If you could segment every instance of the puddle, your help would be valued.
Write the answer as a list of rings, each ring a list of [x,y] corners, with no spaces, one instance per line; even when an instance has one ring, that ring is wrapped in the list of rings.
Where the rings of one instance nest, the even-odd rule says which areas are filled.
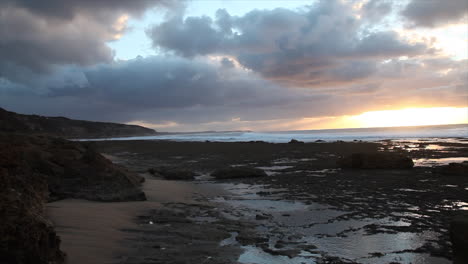
[[[259,195],[259,193],[267,193],[271,195],[273,195],[281,192],[285,192],[288,190],[286,189],[277,189],[267,188],[266,186],[262,185],[252,185],[240,183],[236,184],[228,183],[217,183],[217,185],[228,191],[234,196],[241,196],[242,199],[259,199],[263,196]]]
[[[351,259],[360,259],[368,257],[370,253],[377,252],[384,253],[389,253],[406,250],[411,250],[423,246],[427,240],[436,239],[439,233],[428,231],[420,233],[400,232],[395,234],[381,233],[369,235],[360,230],[351,234],[347,234],[346,236],[335,237],[309,237],[306,242],[316,245],[320,251],[324,251],[329,255]],[[411,263],[411,260],[402,262],[405,263]]]
[[[238,164],[232,164],[229,166],[234,167],[247,167],[258,164],[254,162],[254,163]]]
[[[199,176],[195,176],[195,179],[201,181],[210,181],[215,179],[216,178],[212,177],[210,173],[204,173],[202,174],[197,175]]]
[[[451,204],[440,205],[439,208],[453,209],[464,210],[468,210],[468,202],[458,201],[454,201],[452,202],[448,202]]]
[[[323,169],[321,170],[311,170],[308,172],[319,173],[336,173],[340,170],[338,169]]]
[[[275,164],[288,164],[301,162],[314,161],[318,159],[314,158],[309,158],[293,159],[283,158],[281,159],[273,160],[272,163]]]
[[[468,157],[451,157],[447,158],[429,159],[415,159],[413,160],[414,164],[415,167],[420,166],[418,167],[425,166],[434,166],[447,165],[450,163],[460,163],[464,161],[468,161]]]
[[[282,170],[292,168],[295,166],[269,166],[267,167],[256,167],[256,168],[264,170]]]
[[[225,239],[220,242],[220,246],[227,246],[236,245],[237,243],[236,239],[238,235],[238,232],[231,232],[230,235],[231,235],[230,237]]]
[[[431,256],[428,254],[412,253],[406,252],[404,253],[391,253],[384,255],[386,256],[372,258],[360,259],[359,262],[365,264],[386,263],[417,264],[451,264],[452,262],[447,259],[438,257]]]
[[[268,176],[272,176],[277,174],[280,173],[279,171],[295,167],[293,166],[266,166],[264,167],[256,167],[256,168],[264,170],[265,172]]]
[[[245,251],[241,254],[238,260],[239,263],[250,264],[314,264],[317,262],[310,257],[306,257],[300,256],[292,258],[285,256],[275,256],[268,253],[259,248],[252,246],[245,246],[242,247]]]
[[[412,224],[403,218],[413,209],[417,211],[418,207],[408,208],[404,216],[396,217],[353,219],[344,219],[339,217],[350,212],[337,210],[328,205],[311,202],[305,203],[292,200],[279,200],[279,196],[274,195],[285,190],[269,189],[262,185],[234,184],[220,184],[232,194],[230,196],[218,197],[213,200],[230,206],[224,212],[232,219],[238,219],[247,218],[257,225],[256,230],[260,236],[269,238],[270,249],[279,240],[285,241],[287,249],[297,249],[299,245],[312,245],[318,247],[311,252],[304,252],[293,259],[283,255],[271,254],[254,245],[243,246],[244,251],[240,256],[237,262],[248,264],[288,264],[316,263],[322,256],[331,256],[355,261],[361,263],[388,263],[394,261],[405,264],[442,263],[451,263],[447,259],[434,257],[427,254],[406,252],[401,254],[396,252],[415,250],[431,240],[437,240],[441,233],[430,231],[418,232],[398,232],[395,227],[407,227]],[[446,201],[444,206],[461,210],[468,210],[468,203],[461,201]],[[237,233],[233,232],[230,237],[222,241],[220,246],[238,245],[236,239]],[[265,196],[261,196],[256,193],[270,191],[273,195]],[[420,192],[425,190],[405,189],[397,189],[401,191]],[[261,219],[255,219],[259,214],[266,217]],[[378,256],[372,253],[383,253]],[[378,231],[373,228],[377,227]]]
[[[425,190],[419,190],[406,188],[402,188],[400,189],[396,189],[397,191],[412,192],[428,192]]]

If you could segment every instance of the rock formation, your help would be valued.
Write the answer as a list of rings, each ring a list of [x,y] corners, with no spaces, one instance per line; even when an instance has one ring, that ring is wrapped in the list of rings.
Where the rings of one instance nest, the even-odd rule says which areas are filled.
[[[355,153],[345,157],[340,158],[337,163],[342,168],[365,169],[411,169],[414,165],[412,159],[404,155],[396,153],[386,152],[377,152],[375,153]]]

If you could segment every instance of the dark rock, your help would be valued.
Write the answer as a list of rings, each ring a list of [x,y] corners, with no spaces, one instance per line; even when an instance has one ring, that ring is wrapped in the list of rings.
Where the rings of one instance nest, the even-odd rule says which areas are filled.
[[[251,232],[245,231],[243,232],[241,232],[236,238],[236,239],[241,245],[245,246],[250,245],[254,245],[267,244],[269,240],[267,237],[262,237],[255,233],[256,232]]]
[[[454,255],[453,262],[455,264],[464,264],[468,263],[468,250],[467,252],[468,246],[468,212],[463,212],[458,215],[451,221],[450,226],[450,234],[453,250],[453,257]]]
[[[13,156],[5,156],[5,151],[0,151],[1,166],[0,172],[0,263],[23,264],[35,263],[42,264],[63,263],[64,259],[64,254],[60,249],[60,238],[57,236],[52,224],[46,217],[45,212],[45,205],[48,195],[46,176],[38,173],[33,172],[31,168],[25,167]]]
[[[339,159],[337,163],[342,168],[365,169],[411,169],[414,165],[412,159],[408,157],[401,154],[396,153],[384,152],[377,152],[375,153],[354,153],[349,156],[345,157]]]
[[[189,170],[176,168],[166,167],[160,167],[156,168],[152,168],[148,170],[149,172],[155,176],[162,177],[169,180],[194,180],[196,175],[198,175],[194,172]]]
[[[325,141],[323,140],[316,140],[315,143],[325,143]]]
[[[257,219],[255,220],[266,220],[271,218],[271,216],[265,215],[263,215],[257,214],[255,218]]]
[[[304,144],[304,142],[303,141],[299,141],[295,139],[291,139],[288,143],[289,144]]]
[[[434,172],[437,172],[445,175],[464,176],[466,177],[468,174],[468,161],[465,161],[461,163],[451,163],[445,166],[439,166],[434,169]]]
[[[249,167],[230,167],[228,168],[220,169],[213,172],[211,175],[217,179],[225,179],[244,178],[264,177],[268,175],[261,169]]]
[[[0,259],[0,263],[25,264],[32,263],[45,264],[64,263],[64,253],[60,251],[60,240],[56,233],[52,224],[47,218],[45,212],[45,202],[66,198],[80,198],[98,201],[115,201],[146,200],[145,194],[138,188],[143,178],[114,164],[98,153],[93,144],[74,142],[62,139],[43,136],[30,136],[0,133]]]
[[[80,198],[98,201],[116,201],[145,200],[144,194],[140,189],[142,177],[130,172],[124,168],[114,164],[98,153],[93,144],[69,141],[64,139],[41,136],[26,136],[0,133],[0,152],[4,154],[0,159],[0,164],[5,168],[10,161],[25,169],[33,173],[44,175],[47,185],[50,200],[55,200],[67,198]]]

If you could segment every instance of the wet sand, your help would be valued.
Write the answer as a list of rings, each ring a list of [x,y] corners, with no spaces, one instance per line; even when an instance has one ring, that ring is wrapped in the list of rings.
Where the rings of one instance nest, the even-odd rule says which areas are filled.
[[[47,212],[56,227],[56,230],[62,241],[62,249],[67,255],[67,263],[73,264],[94,263],[118,263],[126,260],[130,250],[128,241],[136,237],[123,229],[138,228],[136,217],[150,210],[160,208],[163,203],[183,203],[192,201],[194,196],[200,193],[207,195],[218,195],[220,191],[215,188],[208,189],[189,182],[176,182],[147,178],[142,188],[146,194],[148,200],[143,202],[95,202],[83,200],[69,199],[48,203]]]
[[[95,203],[72,200],[56,202],[49,205],[51,215],[63,240],[63,248],[69,255],[70,263],[332,263],[449,263],[452,256],[448,232],[450,218],[457,213],[468,209],[468,181],[466,177],[440,176],[432,170],[432,160],[468,157],[468,145],[454,141],[433,142],[429,141],[414,142],[346,143],[342,142],[297,144],[178,142],[156,141],[117,141],[97,142],[99,149],[114,161],[140,173],[144,173],[151,167],[170,166],[192,170],[202,175],[192,182],[153,179],[149,175],[144,187],[149,201],[132,203]],[[413,170],[341,170],[336,167],[336,161],[339,156],[362,151],[389,151],[405,153],[421,162]],[[215,181],[208,177],[209,173],[219,167],[246,165],[263,168],[271,176],[262,178]],[[84,221],[82,215],[92,215],[97,221]]]

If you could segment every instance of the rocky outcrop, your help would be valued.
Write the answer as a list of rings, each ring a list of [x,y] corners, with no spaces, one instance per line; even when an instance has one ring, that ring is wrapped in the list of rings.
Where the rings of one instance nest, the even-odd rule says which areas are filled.
[[[0,263],[17,264],[26,264],[33,263],[44,264],[63,263],[64,255],[60,248],[60,239],[56,234],[51,223],[45,216],[45,209],[44,205],[48,196],[46,177],[33,171],[29,168],[23,168],[12,159],[6,162],[2,162],[3,167],[0,170],[0,183],[1,181],[0,193]]]
[[[176,168],[166,167],[158,167],[156,168],[149,168],[148,172],[157,177],[161,177],[168,180],[194,180],[196,175],[198,175],[194,172],[189,170]]]
[[[374,153],[355,153],[345,157],[340,158],[337,163],[339,167],[343,168],[362,169],[411,169],[414,165],[412,159],[404,155],[396,153],[386,152],[378,152]]]
[[[139,188],[142,178],[125,170],[113,164],[102,156],[94,149],[92,144],[87,144],[42,136],[26,136],[0,133],[0,263],[17,264],[24,264],[33,263],[44,264],[63,263],[64,255],[60,250],[60,240],[56,234],[52,225],[45,215],[45,203],[52,200],[67,198],[81,198],[100,201],[112,201],[145,200],[145,195]]]
[[[452,245],[454,258],[453,259],[453,264],[464,264],[468,263],[468,250],[467,252],[468,246],[468,212],[462,212],[453,219],[450,225],[450,234]]]
[[[228,167],[230,168],[219,169],[214,172],[210,175],[217,179],[228,179],[243,178],[247,178],[264,177],[268,175],[261,169],[249,167]]]
[[[25,115],[7,111],[1,108],[0,109],[0,132],[34,134],[44,134],[67,138],[94,138],[113,137],[136,136],[154,135],[157,132],[151,129],[135,125],[131,125],[103,122],[95,122],[69,119],[64,117],[47,117],[35,115]]]
[[[4,168],[7,161],[16,163],[18,167],[27,169],[33,173],[41,175],[46,179],[50,200],[69,198],[80,198],[98,201],[115,201],[144,200],[145,197],[139,186],[143,178],[116,165],[99,154],[94,148],[92,143],[86,143],[74,142],[63,139],[43,136],[27,136],[8,134],[0,134],[0,163]]]
[[[444,175],[459,176],[465,176],[465,178],[468,174],[468,161],[465,161],[461,163],[450,163],[447,165],[443,166],[439,166],[434,169],[434,171]]]
[[[295,140],[297,139],[292,139],[287,143],[290,144],[304,144],[304,142],[303,141]]]

